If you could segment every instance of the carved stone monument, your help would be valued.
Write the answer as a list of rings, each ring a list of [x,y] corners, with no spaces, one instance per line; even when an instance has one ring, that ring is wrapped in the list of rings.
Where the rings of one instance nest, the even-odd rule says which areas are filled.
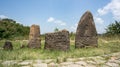
[[[63,50],[64,51],[69,50],[70,46],[70,42],[69,33],[67,30],[61,30],[63,31],[59,31],[54,33],[47,33],[45,36],[45,48],[44,46],[45,49],[56,50]]]
[[[78,25],[75,38],[75,48],[80,48],[84,47],[89,46],[97,47],[98,46],[97,41],[98,40],[97,36],[97,32],[95,26],[95,25],[92,14],[90,11],[86,11],[81,18],[78,24]]]
[[[30,28],[29,40],[28,47],[31,48],[40,48],[41,46],[40,31],[40,27],[37,25],[32,25]]]

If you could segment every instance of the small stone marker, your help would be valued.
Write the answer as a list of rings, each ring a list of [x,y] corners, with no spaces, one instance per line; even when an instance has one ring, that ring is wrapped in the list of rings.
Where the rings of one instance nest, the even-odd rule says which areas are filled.
[[[13,46],[11,42],[7,41],[6,41],[3,47],[5,50],[12,50],[13,48]]]
[[[86,46],[90,46],[97,47],[98,46],[97,43],[98,37],[97,39],[97,34],[94,22],[92,14],[90,11],[86,11],[88,12],[84,12],[86,13],[82,15],[84,16],[82,16],[80,21],[79,22],[76,33],[75,40],[75,48],[81,48]]]
[[[38,25],[32,25],[30,29],[29,40],[28,47],[31,48],[40,48],[41,46],[40,31],[40,29]]]
[[[69,50],[70,46],[70,42],[69,33],[67,30],[61,30],[63,31],[59,31],[54,33],[47,33],[45,36],[45,48],[44,46],[45,49],[56,50],[63,50],[64,51]]]

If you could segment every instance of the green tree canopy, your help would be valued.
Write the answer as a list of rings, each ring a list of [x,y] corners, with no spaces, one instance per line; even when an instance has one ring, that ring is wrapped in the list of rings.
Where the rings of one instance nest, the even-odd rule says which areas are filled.
[[[54,32],[58,32],[60,30],[56,27],[54,30]]]
[[[13,37],[24,36],[29,34],[29,26],[23,26],[23,25],[19,23],[15,23],[17,22],[11,19],[1,19],[0,22],[0,39],[5,38],[9,38]]]
[[[120,22],[116,21],[114,21],[116,22],[111,24],[107,27],[106,32],[107,30],[106,34],[120,34]]]

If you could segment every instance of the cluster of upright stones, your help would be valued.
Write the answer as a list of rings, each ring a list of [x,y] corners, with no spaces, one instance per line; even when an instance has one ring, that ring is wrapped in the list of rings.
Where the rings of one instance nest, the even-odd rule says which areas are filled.
[[[98,46],[97,41],[98,37],[97,39],[97,33],[94,22],[92,14],[90,11],[86,11],[81,18],[78,24],[77,31],[76,29],[75,44],[75,48],[80,48],[88,46],[96,47]],[[67,30],[64,30],[60,31],[52,33],[47,33],[45,36],[45,44],[44,49],[57,50],[63,50],[65,51],[70,49],[70,41],[69,32]],[[29,42],[28,47],[33,48],[39,48],[40,46],[40,30],[38,25],[32,25],[30,29]]]
[[[45,49],[54,50],[61,50],[65,51],[69,50],[70,46],[70,42],[69,33],[67,30],[61,30],[63,31],[59,31],[54,33],[47,33],[45,36],[45,48],[44,46]]]
[[[80,20],[76,31],[75,42],[75,48],[80,48],[88,46],[96,47],[98,46],[97,41],[98,37],[97,39],[97,33],[94,22],[93,17],[90,11],[88,11],[84,13]],[[65,51],[70,49],[70,42],[69,31],[65,30],[61,30],[63,31],[60,31],[52,33],[47,33],[45,36],[45,44],[44,49],[55,50],[61,50]],[[29,40],[28,47],[31,48],[40,48],[41,46],[40,31],[40,27],[37,25],[32,25],[30,29]],[[4,46],[2,47],[5,49],[13,49],[12,46],[11,42],[6,42]]]
[[[30,28],[29,40],[28,47],[31,48],[40,48],[41,46],[40,31],[40,27],[37,25],[32,25]]]
[[[90,46],[97,47],[97,41],[98,37],[97,39],[97,34],[94,22],[93,17],[90,11],[88,11],[84,13],[79,22],[76,33],[75,40],[75,48],[81,48],[86,46]]]

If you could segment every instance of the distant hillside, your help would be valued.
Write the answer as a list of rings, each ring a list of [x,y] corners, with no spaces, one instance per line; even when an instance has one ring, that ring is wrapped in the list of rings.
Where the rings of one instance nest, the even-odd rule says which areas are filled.
[[[24,36],[25,36],[29,34],[29,28],[30,30],[29,26],[23,26],[23,25],[19,23],[15,23],[17,22],[11,19],[0,19],[0,39],[2,39],[6,38],[4,39],[17,37]]]

